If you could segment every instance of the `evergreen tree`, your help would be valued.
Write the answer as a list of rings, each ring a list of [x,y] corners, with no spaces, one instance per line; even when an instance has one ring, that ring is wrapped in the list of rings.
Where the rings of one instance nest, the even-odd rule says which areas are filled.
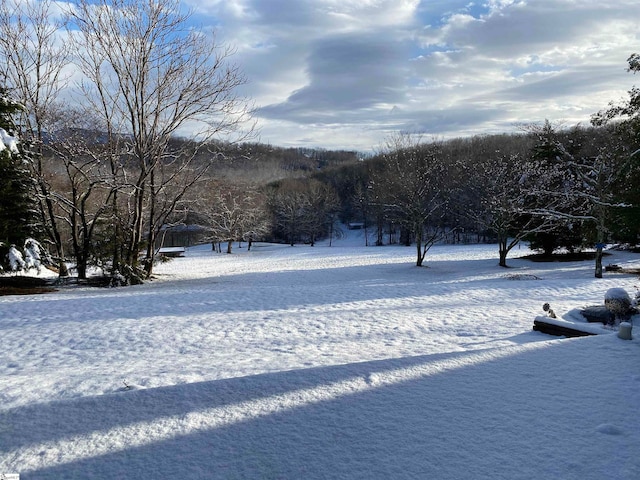
[[[532,249],[541,251],[546,256],[551,256],[558,247],[566,247],[570,252],[582,246],[582,226],[583,222],[580,199],[576,198],[573,191],[579,183],[572,167],[575,155],[579,153],[579,141],[580,129],[576,127],[571,131],[559,131],[546,119],[543,125],[531,125],[529,129],[536,142],[532,148],[529,161],[537,178],[533,202],[529,207],[533,210],[540,207],[542,211],[550,205],[556,204],[552,212],[546,212],[552,218],[549,227],[543,231],[535,233],[528,237]]]
[[[35,205],[31,192],[31,179],[25,161],[28,154],[16,137],[16,127],[13,117],[23,107],[10,99],[5,88],[0,87],[0,233],[0,264],[7,267],[7,254],[12,244],[21,247],[26,238],[33,236],[36,232],[36,222]]]

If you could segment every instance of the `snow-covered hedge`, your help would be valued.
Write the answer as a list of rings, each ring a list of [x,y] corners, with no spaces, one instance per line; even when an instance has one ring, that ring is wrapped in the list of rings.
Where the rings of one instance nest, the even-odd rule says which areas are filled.
[[[15,272],[24,270],[26,265],[22,254],[16,247],[15,245],[11,245],[9,249],[8,257],[9,259],[9,263],[11,270]]]
[[[2,128],[0,128],[0,153],[6,149],[13,153],[18,153],[18,140],[14,137],[10,135]]]
[[[46,261],[47,255],[41,244],[36,240],[32,238],[26,238],[24,245],[24,254],[14,245],[10,245],[7,257],[10,270],[14,272],[25,271],[36,269],[38,274],[40,275],[44,257]]]

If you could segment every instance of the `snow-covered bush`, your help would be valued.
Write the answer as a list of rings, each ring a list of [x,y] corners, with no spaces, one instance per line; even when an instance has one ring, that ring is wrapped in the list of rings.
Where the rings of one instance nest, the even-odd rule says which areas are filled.
[[[15,272],[19,271],[24,270],[26,265],[22,254],[16,247],[15,245],[11,245],[8,255],[9,263],[11,270]]]
[[[605,294],[604,302],[606,307],[614,316],[617,321],[628,318],[631,312],[631,299],[627,291],[621,288],[610,288]]]
[[[32,238],[28,238],[25,240],[23,252],[13,243],[7,251],[6,246],[3,252],[4,259],[1,263],[5,263],[5,267],[14,272],[25,271],[35,269],[39,276],[43,265],[51,264],[51,259],[46,251],[38,241]],[[3,245],[0,241],[0,247]],[[0,265],[0,272],[2,268]]]
[[[109,286],[113,287],[127,286],[127,280],[124,275],[117,271],[112,274],[110,282]]]
[[[35,268],[40,275],[41,270],[42,258],[44,250],[39,242],[32,238],[28,238],[25,242],[24,247],[24,257],[25,267],[27,270],[30,269]]]
[[[0,151],[7,149],[12,153],[18,153],[18,148],[17,144],[18,142],[16,138],[8,134],[7,131],[0,127]]]

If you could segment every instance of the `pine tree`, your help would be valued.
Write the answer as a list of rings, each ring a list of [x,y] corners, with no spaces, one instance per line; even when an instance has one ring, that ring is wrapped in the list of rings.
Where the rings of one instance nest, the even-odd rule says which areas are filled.
[[[16,127],[13,117],[23,107],[10,99],[5,88],[0,87],[0,150],[0,244],[0,263],[6,267],[8,249],[12,244],[21,247],[26,238],[33,236],[36,232],[36,216],[35,203],[31,194],[31,179],[25,161],[28,154],[20,143],[16,141]]]

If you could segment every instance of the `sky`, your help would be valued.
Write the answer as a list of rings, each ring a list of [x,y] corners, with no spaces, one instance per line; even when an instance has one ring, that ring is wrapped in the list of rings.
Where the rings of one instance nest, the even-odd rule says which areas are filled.
[[[523,124],[542,123],[545,119],[566,126],[589,122],[590,116],[611,102],[623,99],[637,80],[626,70],[628,56],[640,50],[640,4],[635,0],[594,1],[590,0],[492,0],[477,2],[459,0],[183,0],[194,11],[193,20],[205,29],[214,28],[218,42],[233,46],[237,50],[232,58],[249,80],[241,92],[255,103],[260,142],[286,147],[307,147],[369,151],[378,149],[397,132],[417,133],[437,139],[519,131]]]

